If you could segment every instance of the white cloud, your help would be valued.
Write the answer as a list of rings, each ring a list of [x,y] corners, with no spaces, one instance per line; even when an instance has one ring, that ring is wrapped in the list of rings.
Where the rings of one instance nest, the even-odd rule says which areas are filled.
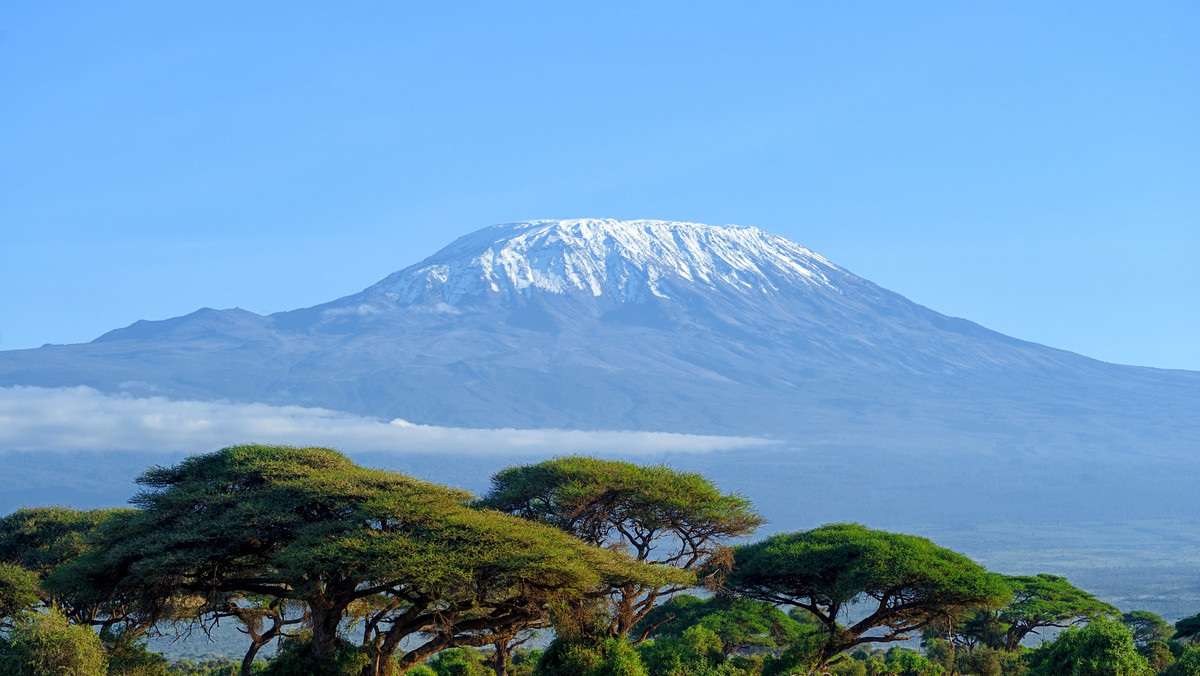
[[[460,453],[610,454],[615,450],[624,455],[673,452],[701,452],[763,446],[775,443],[769,439],[652,432],[450,428],[417,424],[397,419],[389,422],[326,409],[223,402],[173,401],[163,398],[105,394],[88,387],[58,388],[0,387],[0,451],[133,451],[202,452],[233,444],[253,442],[327,446],[348,452],[371,451]]]

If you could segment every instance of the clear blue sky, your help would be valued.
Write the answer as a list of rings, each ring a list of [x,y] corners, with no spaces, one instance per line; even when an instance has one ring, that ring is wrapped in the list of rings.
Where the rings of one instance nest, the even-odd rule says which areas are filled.
[[[270,312],[311,305],[359,290],[478,227],[516,219],[585,217],[650,218],[754,225],[791,238],[852,271],[933,308],[1020,337],[1115,362],[1200,370],[1200,4],[1192,2],[1086,2],[475,3],[6,2],[0,14],[0,350],[85,341],[136,320],[180,316],[203,306]]]

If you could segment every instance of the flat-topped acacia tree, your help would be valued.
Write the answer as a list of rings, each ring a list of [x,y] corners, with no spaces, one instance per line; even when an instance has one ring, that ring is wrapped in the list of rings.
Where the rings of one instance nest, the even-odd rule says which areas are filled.
[[[801,657],[813,667],[826,665],[840,653],[861,644],[900,641],[936,621],[972,608],[999,607],[1010,593],[1001,576],[991,573],[961,554],[939,547],[924,538],[869,529],[857,524],[831,524],[807,531],[779,535],[733,550],[733,567],[722,583],[727,590],[742,597],[805,609],[825,627],[811,655]],[[838,621],[850,604],[866,605],[860,619],[847,626]]]
[[[505,469],[493,476],[491,489],[478,504],[563,530],[591,544],[625,551],[638,561],[689,572],[708,566],[725,550],[730,539],[747,536],[765,521],[743,496],[721,492],[712,482],[698,474],[678,471],[666,466],[644,466],[626,462],[571,456]],[[624,636],[654,607],[659,598],[684,590],[693,583],[677,579],[660,583],[642,583],[632,580],[613,585],[610,591],[614,609],[608,629],[612,636]]]
[[[93,535],[108,521],[130,511],[123,509],[80,510],[67,507],[23,507],[0,519],[0,566],[14,582],[20,578],[32,579],[35,583],[31,591],[37,596],[29,607],[55,608],[73,623],[92,625],[104,634],[119,631],[131,637],[140,635],[149,630],[153,622],[143,617],[129,599],[114,595],[98,596],[90,588],[53,590],[40,583],[57,569],[91,549]]]
[[[1047,574],[1040,574],[1033,576],[1005,576],[1005,581],[1012,590],[1012,601],[997,613],[997,619],[1006,626],[1005,650],[1016,651],[1024,638],[1042,628],[1053,627],[1060,628],[1080,624],[1101,616],[1121,617],[1121,613],[1116,607],[1069,583],[1064,577]]]
[[[497,512],[469,508],[468,494],[396,473],[364,468],[330,449],[248,445],[192,457],[174,466],[149,469],[137,481],[145,488],[132,501],[138,509],[107,523],[101,535],[106,544],[76,559],[51,577],[60,585],[87,585],[112,592],[136,590],[146,608],[183,593],[210,595],[235,593],[298,601],[306,605],[313,636],[307,656],[318,664],[334,658],[340,645],[339,625],[360,607],[366,607],[361,650],[370,658],[364,674],[385,674],[404,640],[412,640],[397,662],[402,671],[448,646],[488,644],[491,633],[544,614],[550,604],[582,596],[610,586],[667,584],[682,579],[668,571],[636,563],[625,556],[588,545],[560,531]]]

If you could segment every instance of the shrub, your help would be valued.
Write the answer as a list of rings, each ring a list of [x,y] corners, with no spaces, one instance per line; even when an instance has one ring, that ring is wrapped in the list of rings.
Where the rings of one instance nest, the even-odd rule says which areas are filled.
[[[100,639],[90,627],[70,625],[64,616],[56,610],[52,609],[45,614],[26,616],[16,623],[0,657],[0,673],[10,676],[105,676],[108,664]]]
[[[648,676],[636,650],[623,638],[594,639],[580,636],[569,639],[557,639],[550,644],[534,672],[536,676]]]

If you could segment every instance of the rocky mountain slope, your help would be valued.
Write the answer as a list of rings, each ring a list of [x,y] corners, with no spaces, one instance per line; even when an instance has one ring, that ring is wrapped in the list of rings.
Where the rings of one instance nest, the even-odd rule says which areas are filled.
[[[141,321],[85,344],[0,352],[0,385],[88,385],[106,392],[315,406],[438,425],[625,429],[761,435],[849,446],[1007,454],[1073,453],[1170,456],[1193,452],[1200,437],[1200,374],[1113,365],[1001,335],[965,320],[947,317],[857,277],[793,242],[755,228],[652,221],[572,220],[502,224],[477,231],[357,294],[314,307],[262,316],[242,310],[206,310],[164,321]]]

